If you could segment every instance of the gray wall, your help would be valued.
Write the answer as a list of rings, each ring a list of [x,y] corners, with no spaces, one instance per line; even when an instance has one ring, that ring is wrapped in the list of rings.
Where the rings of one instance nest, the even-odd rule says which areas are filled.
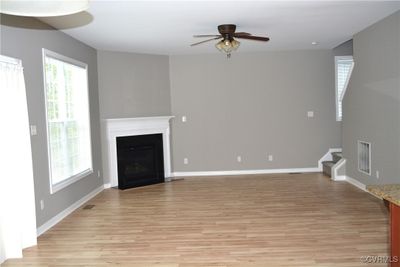
[[[27,94],[27,99],[30,125],[37,125],[38,136],[31,137],[33,158],[33,166],[35,190],[36,204],[37,226],[41,225],[75,202],[103,184],[102,177],[97,178],[97,170],[101,170],[101,159],[100,136],[97,67],[97,59],[96,50],[82,43],[59,31],[54,30],[48,26],[34,19],[8,16],[1,14],[1,54],[22,60],[24,70]],[[93,162],[94,174],[84,178],[54,194],[50,194],[46,132],[44,93],[42,66],[42,47],[89,64],[88,65],[92,140]],[[40,202],[43,198],[46,209],[40,211]]]
[[[172,114],[178,117],[173,122],[172,132],[173,171],[202,171],[316,167],[319,159],[331,148],[340,147],[340,124],[335,121],[334,80],[334,66],[332,50],[251,53],[234,53],[229,61],[223,54],[204,55],[170,56],[171,98]],[[315,118],[307,118],[307,111],[314,111]],[[273,154],[273,162],[267,161],[267,154]],[[185,157],[189,159],[189,165],[182,164]],[[187,115],[187,122],[183,123],[180,118]],[[238,163],[236,158],[239,154],[242,158],[242,162]]]
[[[353,39],[351,39],[339,45],[333,49],[333,55],[336,56],[348,56],[353,55]]]
[[[169,63],[168,56],[140,54],[108,51],[98,51],[99,92],[100,104],[100,115],[101,119],[158,116],[170,115],[171,111],[169,69]],[[102,152],[103,164],[104,182],[109,184],[108,169],[108,159],[106,133],[104,127],[104,123],[102,123]]]
[[[101,119],[112,118],[122,118],[167,115],[171,113],[170,101],[169,74],[168,56],[139,54],[119,52],[103,51],[98,51],[98,65],[99,81],[100,103],[100,113]]]
[[[354,36],[354,56],[355,66],[343,103],[343,154],[347,161],[346,171],[348,176],[356,179],[365,184],[392,183],[399,183],[400,179],[400,64],[400,11],[371,26]],[[372,143],[372,175],[368,176],[358,171],[357,164],[357,139]],[[376,179],[376,171],[380,171],[380,179]]]

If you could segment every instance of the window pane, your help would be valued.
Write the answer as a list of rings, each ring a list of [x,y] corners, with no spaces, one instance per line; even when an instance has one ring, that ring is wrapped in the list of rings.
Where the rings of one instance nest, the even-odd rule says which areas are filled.
[[[342,97],[346,88],[345,87],[350,77],[352,68],[354,63],[352,58],[350,57],[346,57],[348,58],[338,59],[336,61],[336,105],[337,119],[341,121],[342,115]]]
[[[60,59],[58,59],[54,56],[45,55],[45,80],[48,133],[49,159],[50,170],[52,185],[58,184],[82,173],[92,169],[91,156],[90,131],[87,73],[86,67],[81,67]]]

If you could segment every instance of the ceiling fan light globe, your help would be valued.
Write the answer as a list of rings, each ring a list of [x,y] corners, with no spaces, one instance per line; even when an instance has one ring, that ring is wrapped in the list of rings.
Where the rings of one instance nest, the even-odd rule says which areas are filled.
[[[224,42],[223,41],[219,41],[215,46],[219,51],[223,52]]]
[[[232,40],[231,43],[233,50],[237,50],[239,48],[240,44],[240,42],[235,40]]]
[[[231,47],[224,47],[223,49],[225,53],[231,53],[233,50],[233,48]]]

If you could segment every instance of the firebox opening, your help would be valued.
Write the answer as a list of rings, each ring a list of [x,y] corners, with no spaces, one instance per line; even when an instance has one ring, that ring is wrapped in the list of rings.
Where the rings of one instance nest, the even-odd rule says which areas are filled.
[[[126,189],[141,186],[164,182],[165,178],[164,173],[163,145],[162,134],[151,134],[147,135],[141,135],[117,137],[117,151],[118,173],[118,189]]]

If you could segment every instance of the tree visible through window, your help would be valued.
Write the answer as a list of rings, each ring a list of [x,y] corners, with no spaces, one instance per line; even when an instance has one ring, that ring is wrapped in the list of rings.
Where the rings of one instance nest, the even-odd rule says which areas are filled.
[[[51,186],[51,192],[53,193],[59,190],[92,172],[92,165],[91,148],[88,92],[87,65],[49,51],[44,50],[45,93],[46,99],[49,163]]]
[[[336,117],[337,121],[341,121],[342,119],[342,102],[345,92],[347,88],[348,84],[354,65],[353,57],[351,56],[342,56],[340,57],[335,57],[335,62],[336,96]]]

